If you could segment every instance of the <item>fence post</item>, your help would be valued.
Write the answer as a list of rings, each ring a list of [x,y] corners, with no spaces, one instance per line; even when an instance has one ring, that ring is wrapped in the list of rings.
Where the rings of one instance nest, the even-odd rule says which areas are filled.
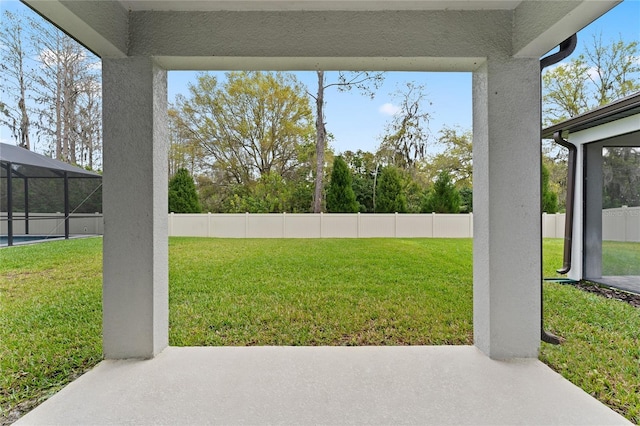
[[[248,238],[248,228],[249,216],[249,212],[245,212],[245,239]]]
[[[323,238],[323,212],[320,212],[320,238]]]
[[[431,237],[434,238],[435,238],[435,232],[436,224],[435,226],[436,218],[436,213],[434,212],[432,212],[432,222]]]
[[[398,220],[398,212],[395,212],[394,221],[394,238],[397,238],[397,234]]]
[[[361,220],[361,216],[360,212],[357,212],[357,238],[360,238]]]
[[[210,212],[208,212],[207,215],[207,237],[211,237],[211,224],[212,216]]]
[[[282,215],[282,238],[286,238],[286,212],[283,212]]]
[[[472,238],[473,236],[473,213],[471,212],[468,213],[469,221],[469,238]]]

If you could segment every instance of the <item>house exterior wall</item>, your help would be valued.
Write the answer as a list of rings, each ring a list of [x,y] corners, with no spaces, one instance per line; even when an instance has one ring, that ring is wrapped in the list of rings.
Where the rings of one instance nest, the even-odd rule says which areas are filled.
[[[602,148],[607,145],[640,146],[640,113],[631,116],[570,134],[567,140],[577,146],[575,206],[577,206],[574,216],[572,248],[572,267],[568,274],[569,278],[576,280],[602,277],[602,240],[621,241],[621,227],[625,226],[625,234],[623,238],[629,238],[629,241],[635,241],[635,228],[640,226],[640,216],[635,223],[635,209],[627,210],[628,214],[621,214],[614,209],[602,211]]]

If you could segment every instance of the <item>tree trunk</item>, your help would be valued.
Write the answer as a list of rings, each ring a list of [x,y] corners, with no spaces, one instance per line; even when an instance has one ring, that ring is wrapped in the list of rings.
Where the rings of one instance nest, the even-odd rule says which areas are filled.
[[[18,104],[20,111],[21,116],[20,131],[20,146],[30,151],[29,125],[30,125],[26,104],[26,86],[24,78],[24,71],[23,67],[22,52],[20,55],[21,57],[19,65],[19,74],[20,98]]]
[[[324,178],[324,156],[326,144],[326,131],[324,123],[324,116],[323,112],[324,102],[324,71],[317,71],[318,79],[318,88],[316,100],[316,168],[315,185],[313,207],[313,213],[322,213],[323,176]]]
[[[56,160],[65,161],[66,153],[64,150],[63,145],[62,100],[62,79],[60,73],[60,59],[56,57],[56,70],[55,77],[56,81],[55,92],[55,116],[56,123],[55,125],[56,139],[55,143],[56,147]],[[59,38],[56,42],[57,51],[60,51]]]

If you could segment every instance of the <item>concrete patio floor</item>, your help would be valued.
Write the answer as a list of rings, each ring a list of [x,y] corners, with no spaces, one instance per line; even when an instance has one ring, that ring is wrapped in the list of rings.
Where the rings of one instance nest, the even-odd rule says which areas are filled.
[[[471,346],[433,346],[422,347],[170,347],[151,360],[104,361],[18,421],[17,425],[37,424],[84,425],[123,424],[495,424],[573,424],[582,425],[629,424],[626,420],[537,360],[493,361]]]

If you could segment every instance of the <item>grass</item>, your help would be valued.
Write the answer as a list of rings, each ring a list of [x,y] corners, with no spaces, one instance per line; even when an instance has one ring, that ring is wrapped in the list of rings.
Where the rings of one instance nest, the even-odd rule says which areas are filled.
[[[0,249],[0,365],[0,415],[7,415],[9,411],[16,408],[26,411],[50,396],[77,376],[101,360],[101,284],[102,258],[101,239],[84,239],[80,240],[51,242],[35,245]]]
[[[640,276],[640,243],[628,242],[603,241],[602,254],[602,271],[603,275],[636,275]]]
[[[623,415],[636,424],[640,424],[640,310],[620,301],[607,299],[595,294],[582,291],[572,286],[546,282],[544,295],[545,329],[565,339],[562,345],[557,346],[543,343],[540,352],[540,359],[573,383]],[[562,240],[545,240],[544,249],[545,267],[544,271],[547,277],[554,276],[553,265],[562,265]],[[605,250],[612,242],[605,242]]]
[[[472,344],[472,284],[468,260],[471,255],[471,242],[451,240],[334,240],[246,240],[180,239],[171,241],[170,283],[170,344],[178,346],[218,345],[365,345]],[[193,259],[208,259],[205,263]]]
[[[348,345],[469,344],[472,338],[472,275],[471,240],[411,239],[336,240],[233,240],[174,238],[170,240],[170,344],[175,345]],[[53,242],[0,250],[0,422],[15,408],[27,410],[101,360],[101,239],[89,239]],[[542,345],[540,358],[561,374],[636,423],[640,423],[640,310],[618,301],[605,299],[570,286],[547,283],[545,287],[545,328],[567,339],[563,346]],[[561,264],[562,240],[545,240],[545,277]]]

